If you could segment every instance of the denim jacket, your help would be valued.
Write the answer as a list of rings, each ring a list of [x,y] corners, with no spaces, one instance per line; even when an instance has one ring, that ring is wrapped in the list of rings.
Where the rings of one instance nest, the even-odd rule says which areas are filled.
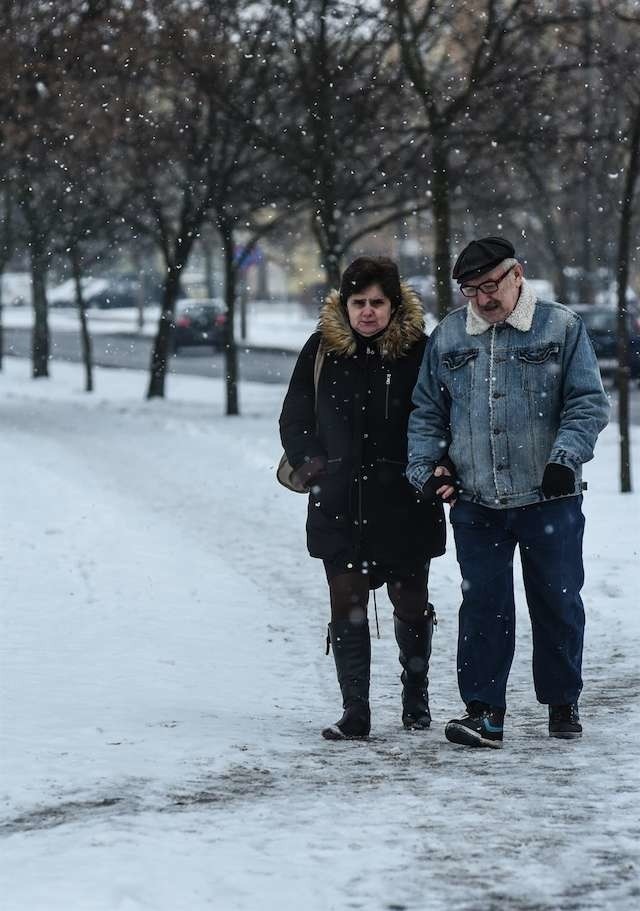
[[[517,305],[504,323],[491,325],[474,312],[470,304],[447,315],[433,333],[427,345],[413,397],[414,407],[408,425],[409,459],[406,476],[420,490],[444,455],[450,456],[462,485],[460,498],[494,508],[507,508],[535,503],[544,499],[540,487],[546,463],[553,462],[569,466],[576,473],[574,496],[582,492],[581,465],[592,458],[597,435],[608,423],[609,407],[593,349],[580,316],[558,303],[537,301],[533,292],[524,281]]]

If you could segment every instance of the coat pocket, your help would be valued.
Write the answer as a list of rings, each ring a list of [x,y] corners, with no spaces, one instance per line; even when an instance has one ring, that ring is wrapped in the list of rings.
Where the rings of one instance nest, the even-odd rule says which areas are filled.
[[[328,458],[326,472],[316,478],[310,489],[310,502],[313,508],[318,510],[335,520],[342,520],[349,511],[349,470],[343,463],[343,458]]]

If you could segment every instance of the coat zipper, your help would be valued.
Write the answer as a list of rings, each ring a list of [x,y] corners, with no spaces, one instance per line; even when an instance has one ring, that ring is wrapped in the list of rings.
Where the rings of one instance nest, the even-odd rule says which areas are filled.
[[[385,420],[388,420],[389,414],[388,415],[389,403],[389,396],[391,381],[391,373],[387,371],[386,380],[386,384],[385,407]]]

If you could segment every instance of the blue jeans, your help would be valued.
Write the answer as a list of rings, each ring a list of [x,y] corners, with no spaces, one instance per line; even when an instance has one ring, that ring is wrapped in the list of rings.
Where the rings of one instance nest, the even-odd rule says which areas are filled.
[[[506,707],[506,687],[515,649],[515,608],[513,584],[513,559],[515,547],[519,545],[527,603],[532,624],[534,685],[538,702],[545,704],[569,704],[577,701],[582,688],[581,670],[584,628],[584,611],[580,593],[584,579],[582,548],[584,525],[581,496],[573,496],[515,508],[493,509],[459,499],[450,513],[462,577],[463,598],[459,616],[458,665],[459,689],[464,702],[480,701],[498,708]]]

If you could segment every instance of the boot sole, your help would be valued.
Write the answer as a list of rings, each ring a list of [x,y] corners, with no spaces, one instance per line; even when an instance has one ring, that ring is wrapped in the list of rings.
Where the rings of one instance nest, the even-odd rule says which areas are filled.
[[[431,723],[429,720],[427,723],[413,722],[403,720],[403,726],[405,730],[427,730],[431,727]]]
[[[549,732],[549,737],[557,739],[563,739],[567,740],[578,739],[582,737],[582,732]]]
[[[336,725],[323,729],[321,733],[323,738],[330,741],[353,740],[367,740],[370,734],[352,735],[347,735],[341,731],[341,729]]]
[[[445,736],[450,742],[471,747],[486,747],[494,749],[501,749],[504,743],[500,740],[490,740],[485,738],[478,732],[473,731],[461,725],[449,723],[445,729]]]

